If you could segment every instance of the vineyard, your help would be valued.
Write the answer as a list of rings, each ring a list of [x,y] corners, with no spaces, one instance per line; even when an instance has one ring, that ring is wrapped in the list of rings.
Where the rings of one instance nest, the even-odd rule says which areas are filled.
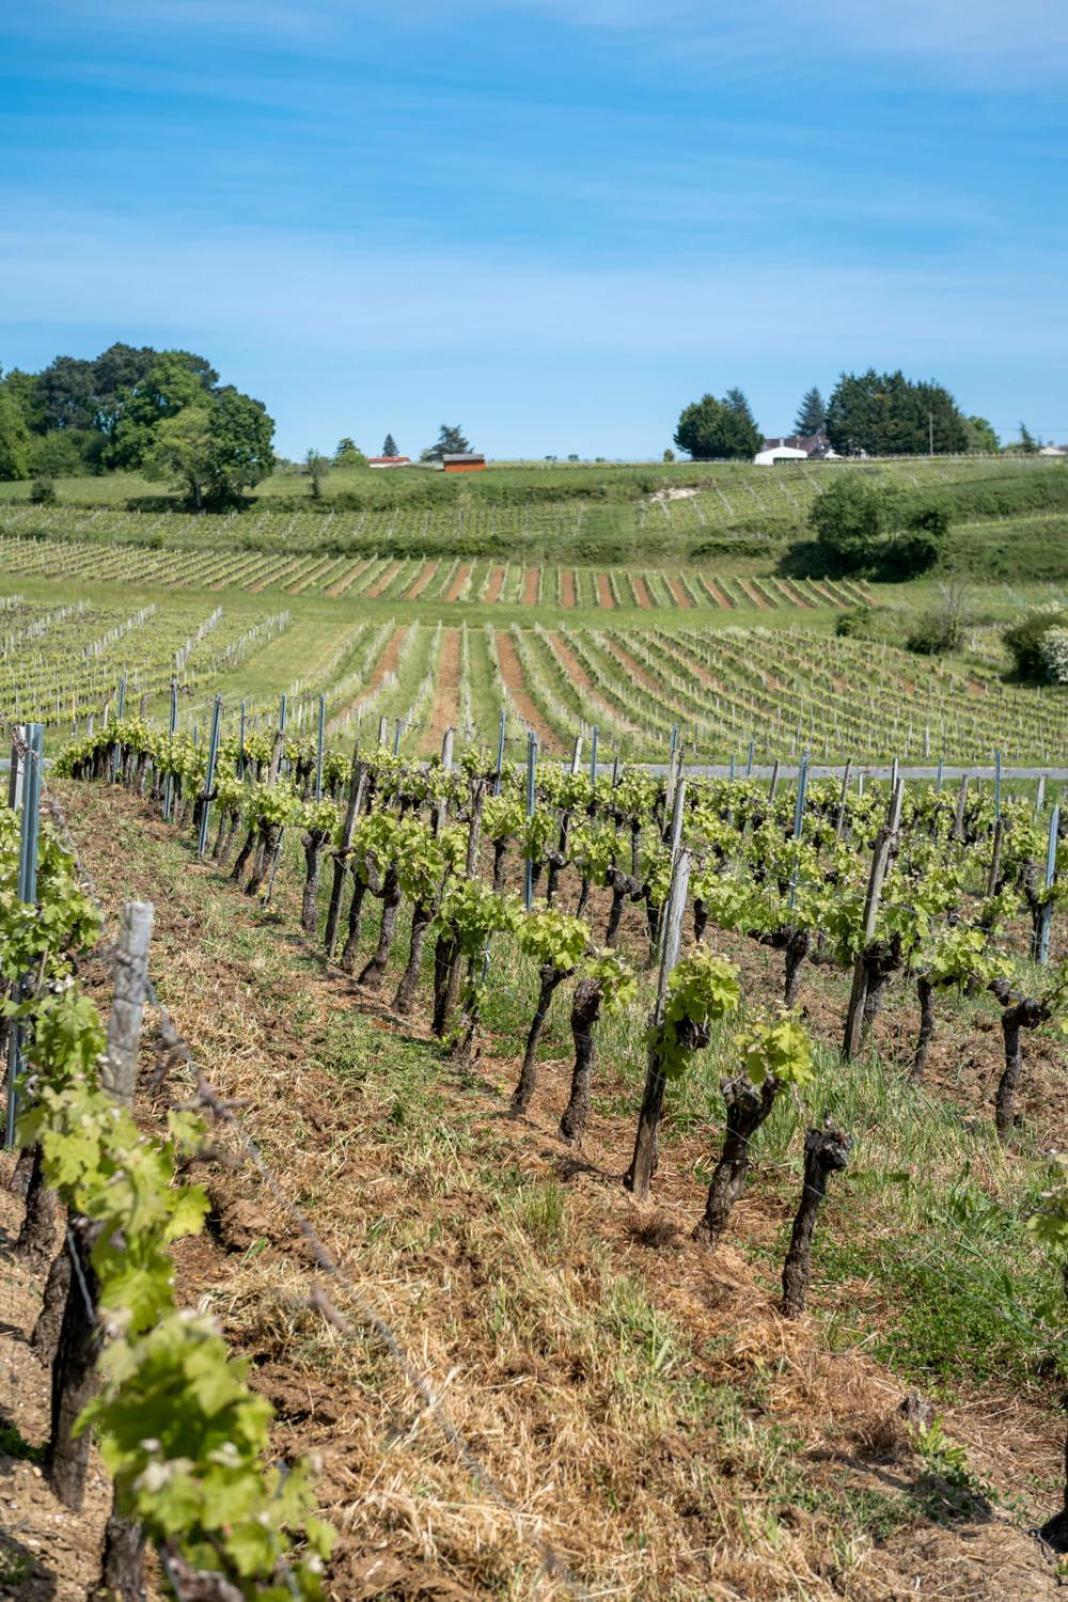
[[[0,538],[0,565],[11,575],[158,587],[259,592],[279,590],[288,594],[399,602],[474,603],[592,609],[716,609],[721,611],[844,608],[871,600],[870,588],[864,582],[729,576],[698,570],[569,567],[550,565],[497,564],[486,561],[425,561],[375,556],[366,558],[274,555],[257,551],[168,549],[157,551],[122,545],[103,550],[91,544]]]
[[[355,476],[336,475],[338,494],[309,507],[306,484],[283,474],[268,480],[250,509],[221,518],[186,515],[146,481],[125,484],[132,507],[113,504],[110,478],[73,480],[61,485],[62,506],[42,507],[28,501],[17,485],[1,485],[0,534],[5,541],[47,539],[69,544],[130,544],[146,550],[210,550],[210,555],[261,552],[292,559],[299,555],[425,558],[442,562],[490,555],[520,563],[562,556],[630,563],[676,555],[689,560],[742,547],[754,555],[804,535],[807,514],[816,497],[836,475],[859,472],[905,497],[945,496],[960,522],[1068,511],[1068,477],[1059,464],[1040,458],[912,459],[859,465],[808,462],[771,469],[734,464],[694,464],[638,469],[607,467],[563,471],[495,469],[476,484],[459,488],[432,474]],[[280,563],[234,564],[253,583],[278,581],[287,569]],[[314,583],[315,562],[293,562],[293,568]],[[181,574],[190,569],[161,560],[160,572]],[[348,570],[338,560],[330,583],[344,582]]]
[[[978,789],[699,779],[675,751],[665,776],[542,761],[531,738],[525,763],[500,765],[446,737],[432,763],[262,727],[199,742],[128,715],[72,742],[49,775],[36,887],[20,876],[31,812],[4,815],[8,974],[15,980],[28,1205],[17,1260],[45,1274],[53,1235],[47,1185],[67,1209],[76,1268],[58,1326],[54,1264],[32,1340],[54,1376],[45,1475],[60,1503],[81,1510],[89,1439],[71,1428],[85,1402],[116,1489],[103,1562],[129,1586],[146,1553],[175,1597],[449,1595],[681,1597],[755,1594],[878,1602],[935,1588],[958,1600],[1053,1596],[1068,1495],[1056,1379],[1068,1364],[1068,1307],[1061,1292],[1068,1196],[1049,1149],[1066,1113],[1058,1036],[1068,1023],[1067,850],[1059,809]],[[144,964],[203,994],[191,1049],[166,1006],[135,1092],[144,1136],[112,1101],[130,1093],[141,1006],[160,1007]],[[137,907],[94,958],[102,918],[145,879],[184,902],[202,895],[200,936],[161,903],[162,951],[136,942]],[[176,1311],[189,1284],[205,1289],[231,1340],[256,1358],[253,1383],[208,1317]],[[284,930],[318,975],[314,992],[267,952]],[[117,996],[107,1035],[75,969]],[[236,984],[233,1019],[218,1020],[242,948],[259,982]],[[211,1211],[216,1244],[184,1251]],[[95,1309],[103,1316],[100,1378],[93,1380]],[[20,749],[33,808],[34,743]],[[308,1030],[321,1066],[299,1066]]]
[[[450,622],[382,604],[374,621],[348,608],[314,609],[295,601],[278,608],[230,593],[197,605],[161,590],[146,591],[160,598],[129,610],[82,601],[58,606],[12,594],[0,616],[0,695],[18,716],[32,716],[71,733],[127,705],[165,714],[174,680],[182,725],[204,740],[212,697],[223,693],[228,726],[236,729],[242,707],[249,724],[274,716],[282,694],[298,729],[315,720],[322,695],[330,729],[374,730],[383,717],[398,727],[404,751],[431,755],[451,725],[465,744],[493,746],[503,712],[511,750],[533,729],[547,754],[566,754],[575,735],[599,734],[602,758],[661,761],[673,728],[681,729],[692,761],[709,763],[795,761],[806,751],[820,762],[991,763],[995,750],[1014,763],[1054,767],[1062,760],[1068,731],[1068,703],[1063,696],[1005,684],[996,661],[977,654],[968,667],[910,656],[893,647],[822,634],[794,623],[784,609],[772,629],[769,615],[751,608],[749,627],[721,614],[717,627],[685,627],[678,611],[668,623],[596,628],[563,622],[567,610],[544,608],[545,621]],[[111,594],[106,575],[94,573],[93,594]]]
[[[922,657],[895,645],[943,587],[797,578],[754,554],[779,496],[785,525],[802,513],[809,478],[736,472],[672,500],[464,502],[292,511],[269,500],[229,521],[104,506],[0,509],[0,702],[19,729],[0,837],[10,1145],[0,1220],[11,1241],[10,1397],[0,1445],[24,1519],[0,1544],[0,1590],[21,1602],[75,1602],[102,1582],[121,1600],[494,1598],[897,1602],[920,1593],[969,1602],[1033,1602],[1056,1592],[1065,1537],[1063,1384],[1068,1368],[1063,1038],[1068,1029],[1068,824],[1062,819],[1068,696],[1011,681],[1000,629],[1029,605],[1064,606],[1063,576],[984,587],[954,652]],[[988,482],[959,463],[878,469],[952,481],[960,495]],[[748,498],[755,521],[735,548],[732,520]]]

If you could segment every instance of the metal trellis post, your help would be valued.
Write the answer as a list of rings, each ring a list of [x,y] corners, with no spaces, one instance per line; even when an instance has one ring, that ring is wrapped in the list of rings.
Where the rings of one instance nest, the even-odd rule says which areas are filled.
[[[21,788],[21,802],[18,899],[27,905],[36,902],[37,861],[40,826],[40,802],[44,728],[41,723],[24,725],[23,770]],[[9,1026],[8,1073],[6,1092],[5,1149],[14,1150],[18,1100],[18,1083],[23,1063],[23,1035],[21,1021],[12,1018]]]

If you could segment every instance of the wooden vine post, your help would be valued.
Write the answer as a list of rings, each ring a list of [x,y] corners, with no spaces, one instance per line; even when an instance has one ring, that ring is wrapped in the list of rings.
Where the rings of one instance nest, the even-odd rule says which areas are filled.
[[[332,958],[335,947],[344,885],[356,824],[367,786],[367,769],[359,754],[358,743],[354,750],[350,769],[348,801],[338,849],[334,854],[333,873],[324,940],[327,959]]]
[[[123,908],[114,996],[109,1020],[107,1050],[101,1073],[101,1084],[121,1105],[131,1108],[135,1089],[138,1050],[145,1001],[148,990],[148,954],[154,918],[152,903],[129,902]],[[120,1515],[113,1506],[106,1526],[101,1581],[105,1590],[125,1602],[141,1602],[143,1595],[142,1569],[144,1540],[139,1524]]]
[[[900,822],[904,790],[903,781],[899,780],[893,793],[888,821],[880,830],[876,838],[864,910],[860,948],[856,959],[843,1041],[843,1054],[847,1060],[852,1059],[860,1049],[864,1010],[868,984],[868,971],[865,959],[866,949],[873,937],[886,875],[896,843],[897,832]]]
[[[49,1480],[58,1499],[74,1512],[82,1507],[90,1446],[90,1431],[74,1436],[74,1424],[96,1390],[95,1368],[101,1335],[96,1317],[96,1280],[91,1261],[92,1227],[87,1219],[71,1218],[67,1233],[67,1248],[71,1256],[73,1272],[52,1369],[50,1436],[47,1457]],[[109,1022],[107,1052],[100,1083],[122,1106],[129,1107],[133,1099],[139,1039],[146,987],[148,950],[154,913],[151,903],[134,903],[124,906],[117,950],[115,998]],[[124,1601],[140,1597],[140,1543],[113,1514],[111,1523],[116,1525],[109,1547],[114,1546],[114,1567],[128,1574],[136,1557],[136,1589],[114,1586]]]
[[[663,1021],[669,977],[678,963],[683,919],[688,893],[691,861],[689,851],[682,850],[676,858],[667,908],[655,1006],[651,1023],[651,1039],[648,1064],[633,1156],[623,1182],[639,1201],[646,1197],[657,1165],[659,1128],[666,1085],[657,1043],[659,1029]]]
[[[214,696],[212,721],[203,791],[201,796],[197,856],[202,860],[206,854],[216,767],[220,742],[222,698],[218,695]]]
[[[528,731],[525,807],[525,816],[529,821],[534,816],[536,800],[536,771],[538,744],[536,735],[532,729]],[[524,869],[524,907],[529,911],[533,903],[534,869],[533,859],[528,848]],[[468,872],[473,871],[469,865]]]
[[[1049,965],[1053,906],[1052,894],[1050,894],[1042,907],[1035,938],[1034,960],[1041,966]],[[1051,814],[1047,846],[1047,857],[1045,873],[1045,889],[1051,893],[1056,881],[1060,815],[1060,806],[1055,806]]]
[[[13,743],[9,795],[13,803],[20,802],[20,837],[17,894],[21,903],[34,904],[37,899],[37,868],[40,825],[40,801],[44,752],[44,724],[32,723],[22,726]],[[18,1019],[11,1019],[8,1028],[8,1054],[4,1145],[7,1150],[14,1150],[19,1089],[18,1084],[23,1064],[23,1028]],[[22,980],[17,987],[21,993]]]

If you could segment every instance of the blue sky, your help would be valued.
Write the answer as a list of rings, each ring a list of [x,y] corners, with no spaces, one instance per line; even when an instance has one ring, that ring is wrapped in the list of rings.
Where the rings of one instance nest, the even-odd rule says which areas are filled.
[[[495,455],[659,455],[686,401],[741,384],[767,433],[789,430],[800,394],[813,382],[828,392],[839,370],[884,364],[948,383],[962,404],[1010,435],[1022,417],[1042,435],[1068,441],[1068,140],[1068,4],[1057,0],[902,0],[880,9],[849,0],[764,0],[465,0],[380,7],[351,0],[39,0],[0,19],[0,365],[38,368],[60,351],[89,357],[115,339],[192,348],[269,406],[285,454],[331,448],[343,433],[375,451],[388,429],[413,454],[447,421],[462,423],[475,445]]]

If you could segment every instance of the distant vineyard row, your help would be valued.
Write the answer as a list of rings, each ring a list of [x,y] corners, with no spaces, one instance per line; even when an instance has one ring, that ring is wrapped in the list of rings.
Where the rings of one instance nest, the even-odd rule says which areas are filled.
[[[661,756],[672,726],[682,727],[695,759],[724,760],[753,746],[757,760],[792,757],[807,748],[818,759],[988,761],[996,748],[1009,760],[1058,764],[1068,746],[1068,698],[1005,685],[991,673],[958,671],[868,642],[812,636],[797,629],[648,627],[627,629],[385,621],[324,630],[320,620],[267,612],[253,621],[166,602],[128,614],[84,605],[30,608],[14,597],[0,613],[0,700],[18,715],[70,726],[116,710],[120,680],[131,710],[142,698],[158,714],[173,674],[180,685],[183,724],[203,722],[210,695],[223,693],[231,722],[243,699],[249,719],[272,718],[285,691],[297,726],[313,717],[319,693],[326,696],[331,729],[373,731],[381,717],[402,723],[405,749],[430,753],[451,725],[465,742],[493,742],[502,709],[513,739],[534,728],[546,753],[565,753],[575,734],[599,727],[603,750],[635,759]],[[297,661],[305,676],[291,677]]]
[[[851,581],[719,577],[704,571],[616,568],[430,559],[324,557],[227,550],[147,550],[120,545],[104,549],[92,544],[5,538],[0,538],[0,568],[13,575],[214,590],[239,589],[252,594],[276,589],[291,595],[309,594],[390,601],[474,602],[573,608],[681,608],[710,607],[726,609],[843,608],[871,599],[867,584]]]
[[[714,552],[741,541],[748,547],[799,537],[812,501],[835,474],[859,472],[907,495],[948,496],[959,521],[1068,508],[1068,473],[1039,457],[1029,463],[934,459],[838,466],[806,462],[783,469],[740,467],[700,475],[697,484],[670,485],[655,492],[621,498],[607,468],[605,482],[581,497],[547,498],[520,484],[486,482],[425,501],[399,495],[396,504],[351,505],[326,499],[317,507],[299,493],[287,502],[265,497],[250,509],[227,517],[192,516],[158,504],[152,510],[129,510],[114,504],[80,504],[85,485],[103,481],[71,481],[72,504],[37,506],[24,499],[0,498],[0,535],[179,548],[223,546],[232,551],[314,552],[337,556],[387,552],[397,555],[504,556],[519,552],[529,559],[565,551],[584,560],[628,561],[632,553]]]

